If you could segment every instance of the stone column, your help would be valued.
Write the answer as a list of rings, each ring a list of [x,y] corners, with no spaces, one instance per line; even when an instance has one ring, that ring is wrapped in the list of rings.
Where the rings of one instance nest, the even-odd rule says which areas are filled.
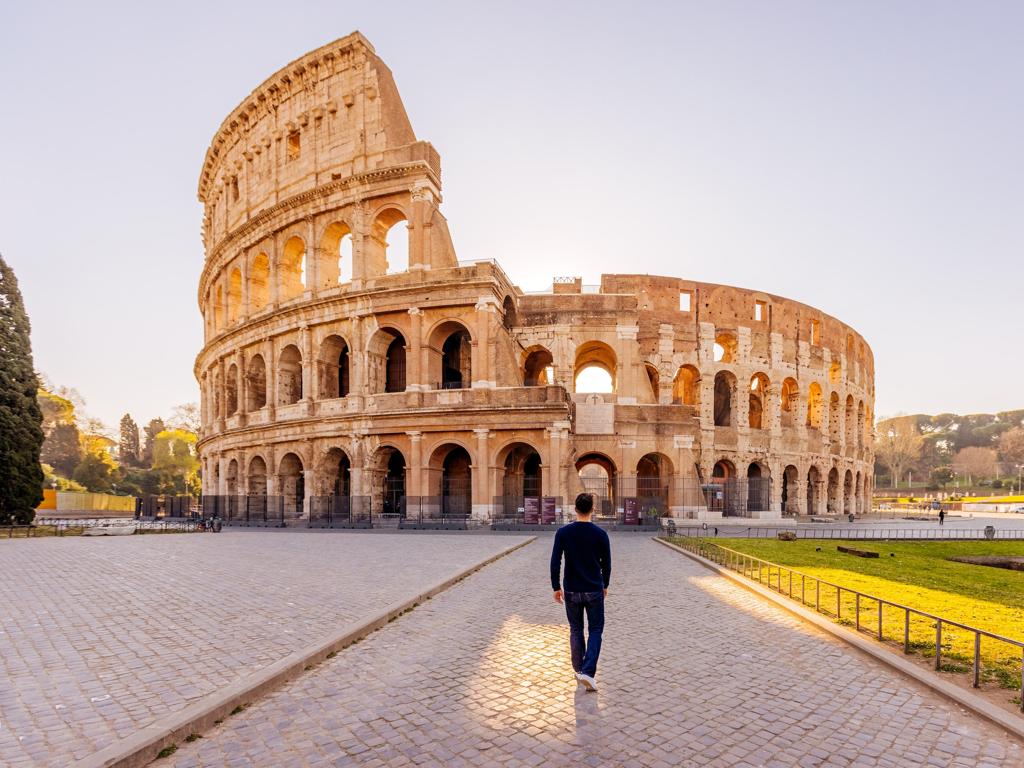
[[[305,289],[304,293],[307,300],[311,298],[319,292],[320,284],[320,262],[322,255],[321,249],[316,242],[315,235],[314,216],[306,216],[306,241],[305,254],[306,258],[305,273]]]
[[[266,337],[263,342],[264,357],[266,365],[266,404],[268,421],[271,422],[275,420],[275,411],[277,403],[277,362],[275,358],[275,352],[276,344],[273,337]]]
[[[480,299],[476,305],[476,333],[472,343],[472,388],[486,388],[495,386],[494,377],[491,370],[491,357],[490,353],[491,343],[491,320],[496,312],[492,297],[486,297]]]
[[[243,349],[238,349],[236,353],[236,359],[237,375],[236,388],[238,400],[238,407],[237,412],[240,417],[241,425],[244,426],[246,421],[245,417],[248,412],[248,381],[246,373],[247,360]]]
[[[304,492],[302,518],[308,520],[312,506],[312,498],[316,493],[316,486],[318,474],[315,468],[303,469],[304,487]]]
[[[430,387],[425,381],[426,375],[423,368],[422,335],[422,323],[423,313],[419,308],[413,307],[408,310],[411,323],[411,329],[409,343],[407,350],[407,390],[414,391],[423,391]]]
[[[797,514],[804,515],[810,514],[807,508],[807,479],[798,479],[794,484],[795,487],[792,492],[796,494],[794,501]]]
[[[409,431],[405,433],[410,437],[410,447],[409,464],[407,468],[406,489],[407,496],[416,497],[424,495],[423,479],[422,475],[424,462],[422,452],[422,431]]]
[[[314,398],[314,391],[317,385],[315,367],[315,362],[313,358],[312,335],[307,325],[301,325],[300,330],[300,345],[302,357],[302,400],[306,405],[306,412],[309,416],[311,403]]]
[[[638,326],[625,326],[621,325],[616,328],[618,344],[618,369],[616,375],[616,400],[621,404],[637,403],[637,387],[639,379],[637,372],[637,335],[639,330]]]
[[[473,518],[480,520],[489,519],[491,515],[491,509],[493,501],[490,495],[489,481],[490,464],[488,439],[490,435],[490,430],[486,428],[472,429],[477,439],[476,461],[472,465],[472,476]]]

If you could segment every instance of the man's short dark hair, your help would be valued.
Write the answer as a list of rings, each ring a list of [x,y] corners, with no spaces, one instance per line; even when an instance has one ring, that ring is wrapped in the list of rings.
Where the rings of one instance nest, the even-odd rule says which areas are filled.
[[[575,500],[575,507],[576,511],[582,514],[590,514],[593,508],[594,502],[593,495],[589,493],[580,493]]]

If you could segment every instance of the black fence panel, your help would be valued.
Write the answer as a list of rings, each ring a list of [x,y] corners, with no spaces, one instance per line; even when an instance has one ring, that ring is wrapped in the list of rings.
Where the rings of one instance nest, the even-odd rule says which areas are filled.
[[[309,501],[309,513],[308,526],[316,528],[368,528],[372,527],[370,496],[343,496],[329,495],[311,497]]]

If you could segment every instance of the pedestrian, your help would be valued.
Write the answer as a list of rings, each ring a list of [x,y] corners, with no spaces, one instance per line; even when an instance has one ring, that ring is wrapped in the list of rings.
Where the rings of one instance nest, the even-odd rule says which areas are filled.
[[[593,496],[583,492],[575,500],[576,521],[560,528],[555,535],[550,564],[550,576],[555,602],[564,603],[570,630],[570,647],[572,664],[577,682],[589,691],[597,691],[595,676],[601,646],[605,615],[604,607],[610,579],[611,567],[610,541],[606,532],[592,522]],[[588,634],[584,640],[584,614],[586,618]],[[564,579],[561,574],[563,554],[565,560]]]
[[[944,525],[945,509],[940,507],[938,515],[939,522],[940,526]]]

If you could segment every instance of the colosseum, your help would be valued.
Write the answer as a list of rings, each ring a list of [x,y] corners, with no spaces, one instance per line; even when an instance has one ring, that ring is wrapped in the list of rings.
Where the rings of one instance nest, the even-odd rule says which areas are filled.
[[[873,362],[869,346],[852,328],[812,307],[755,290],[642,274],[607,274],[593,287],[577,277],[554,277],[549,291],[524,293],[492,259],[458,260],[442,213],[440,159],[433,145],[416,138],[391,73],[362,34],[354,33],[302,56],[264,81],[224,120],[206,153],[197,193],[204,206],[205,263],[198,291],[206,338],[194,369],[202,391],[201,457],[204,495],[223,500],[225,515],[315,525],[546,524],[563,519],[578,491],[596,493],[600,518],[623,525],[650,523],[653,518],[717,519],[725,515],[756,518],[857,513],[867,508],[872,486]]]

